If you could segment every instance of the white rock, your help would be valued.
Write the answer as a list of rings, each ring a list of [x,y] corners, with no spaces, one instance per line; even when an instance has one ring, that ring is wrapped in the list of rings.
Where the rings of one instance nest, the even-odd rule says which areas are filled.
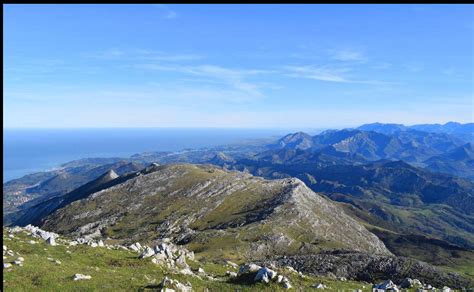
[[[327,286],[321,283],[317,283],[319,284],[315,284],[310,287],[312,287],[318,289],[327,289]]]
[[[7,251],[7,246],[5,245],[3,245],[3,251]]]
[[[155,253],[155,251],[151,248],[147,246],[146,246],[144,250],[140,255],[139,257],[141,258],[145,258],[153,256]]]
[[[236,272],[228,271],[226,271],[226,275],[227,275],[232,278],[234,278],[238,276]]]
[[[18,257],[17,260],[23,262],[24,260],[24,258],[22,257]]]
[[[13,264],[21,266],[23,265],[23,261],[15,260],[13,263]]]
[[[98,246],[99,245],[95,242],[93,242],[89,245],[94,248]]]
[[[57,245],[55,241],[55,238],[53,236],[49,237],[46,241],[46,243],[50,245],[55,246]]]
[[[12,267],[12,264],[8,263],[3,263],[3,267],[4,269]]]
[[[266,267],[262,267],[264,268],[259,269],[254,279],[254,281],[261,281],[267,283],[272,279],[276,277],[277,273],[274,271]]]
[[[36,244],[37,242],[33,240],[31,240],[27,243],[32,244]]]
[[[138,241],[137,243],[132,244],[128,247],[134,251],[138,252],[142,249],[137,245],[139,245]]]
[[[283,280],[283,287],[286,289],[291,289],[292,287],[292,286],[289,281],[289,279],[285,277]]]
[[[242,274],[257,272],[262,268],[261,266],[251,263],[250,264],[246,264],[241,266],[239,270],[239,275]]]
[[[391,280],[387,280],[387,281],[378,284],[374,284],[373,288],[386,290],[391,289],[397,288],[397,287]]]
[[[98,241],[98,246],[100,247],[104,247],[104,242],[101,240]]]
[[[282,276],[284,275],[278,275],[277,278],[277,283],[281,283],[284,277]]]
[[[61,261],[57,260],[55,260],[55,263],[59,265],[61,264]]]
[[[446,286],[445,285],[442,289],[442,292],[451,292],[452,290],[452,289]]]
[[[88,280],[92,278],[90,275],[76,274],[75,274],[73,278],[74,281],[83,280]]]

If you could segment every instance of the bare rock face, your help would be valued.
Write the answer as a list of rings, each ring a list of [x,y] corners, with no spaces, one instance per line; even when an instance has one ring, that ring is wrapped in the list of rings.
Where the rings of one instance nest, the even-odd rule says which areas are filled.
[[[42,228],[64,234],[78,236],[113,234],[113,238],[128,244],[138,241],[151,242],[166,237],[181,244],[195,243],[205,246],[207,250],[223,249],[215,246],[223,239],[228,240],[225,249],[239,249],[243,257],[250,258],[262,258],[277,254],[287,253],[290,248],[297,253],[313,252],[329,246],[379,254],[391,254],[382,242],[359,223],[344,213],[342,209],[327,199],[310,190],[304,183],[297,179],[266,180],[242,172],[228,171],[210,165],[198,165],[176,164],[178,165],[151,166],[122,182],[86,196],[82,199],[75,201],[44,218]],[[118,177],[113,182],[121,181],[123,177]],[[120,230],[114,227],[121,224]]]

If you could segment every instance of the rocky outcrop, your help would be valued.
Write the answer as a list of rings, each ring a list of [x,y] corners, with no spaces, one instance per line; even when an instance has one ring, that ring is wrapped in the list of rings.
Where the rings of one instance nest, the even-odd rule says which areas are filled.
[[[442,271],[426,263],[407,258],[390,256],[376,255],[364,253],[357,253],[345,251],[334,251],[302,256],[290,256],[280,257],[267,261],[259,263],[261,264],[273,264],[280,267],[289,266],[295,267],[298,270],[313,275],[352,279],[361,281],[374,282],[389,278],[393,283],[405,286],[410,280],[404,279],[408,277],[419,280],[412,280],[410,285],[416,285],[421,281],[425,286],[429,284],[438,287],[448,286],[456,288],[469,287],[470,281],[455,273],[447,272]]]

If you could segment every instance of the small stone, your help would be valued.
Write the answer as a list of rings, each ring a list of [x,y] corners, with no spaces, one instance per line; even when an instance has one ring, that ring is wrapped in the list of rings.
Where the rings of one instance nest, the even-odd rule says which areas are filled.
[[[5,269],[12,267],[12,264],[8,263],[4,263],[3,266],[4,270]]]
[[[310,287],[312,287],[318,289],[326,289],[327,287],[327,286],[321,283],[317,283],[319,284],[315,284]]]
[[[227,275],[232,278],[233,278],[237,277],[237,273],[235,272],[230,271],[226,271],[226,275]]]
[[[62,264],[61,263],[61,261],[57,260],[55,260],[55,263],[58,265]]]
[[[92,278],[90,275],[76,274],[75,274],[73,278],[74,281],[83,280],[88,280]]]

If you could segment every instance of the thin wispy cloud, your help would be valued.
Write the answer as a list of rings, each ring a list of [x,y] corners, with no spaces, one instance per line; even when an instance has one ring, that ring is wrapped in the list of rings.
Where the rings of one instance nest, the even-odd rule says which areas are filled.
[[[363,80],[353,79],[348,77],[348,72],[352,71],[352,69],[348,67],[333,68],[326,66],[285,66],[284,69],[287,70],[286,76],[297,78],[313,79],[319,81],[339,83],[366,84],[375,85],[379,85],[400,84],[397,82],[391,82],[376,80]]]
[[[256,76],[256,75],[272,73],[273,71],[266,70],[246,69],[233,69],[220,66],[204,64],[204,65],[189,66],[173,65],[151,64],[138,64],[134,68],[164,71],[171,71],[202,77],[210,78],[222,82],[220,83],[226,85],[252,96],[262,97],[263,95],[261,88],[263,85],[256,82],[252,82],[248,80],[251,76]]]
[[[331,53],[332,59],[345,62],[350,61],[354,61],[363,62],[367,61],[368,58],[360,51],[352,50],[341,50],[337,51],[334,51]]]
[[[288,70],[287,76],[311,79],[322,81],[333,82],[350,82],[346,78],[342,76],[341,70],[332,70],[327,68],[307,66],[287,66],[283,68]]]
[[[174,10],[170,9],[167,5],[163,4],[153,4],[153,6],[159,9],[162,13],[164,18],[168,19],[172,19],[177,17],[178,15]]]
[[[86,53],[82,56],[89,58],[104,59],[115,60],[113,59],[122,60],[137,60],[160,61],[173,62],[186,61],[199,60],[205,58],[202,56],[197,54],[181,53],[175,54],[177,53],[172,54],[160,51],[156,51],[140,49],[128,50],[124,50],[115,48],[111,48],[103,51],[91,53]]]

